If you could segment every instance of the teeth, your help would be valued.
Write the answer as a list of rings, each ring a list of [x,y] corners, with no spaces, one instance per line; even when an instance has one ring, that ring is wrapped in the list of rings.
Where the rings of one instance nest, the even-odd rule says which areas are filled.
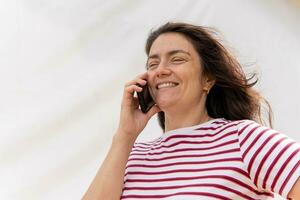
[[[177,85],[175,83],[167,82],[166,83],[162,83],[157,86],[158,89],[163,88],[169,87],[173,87]]]

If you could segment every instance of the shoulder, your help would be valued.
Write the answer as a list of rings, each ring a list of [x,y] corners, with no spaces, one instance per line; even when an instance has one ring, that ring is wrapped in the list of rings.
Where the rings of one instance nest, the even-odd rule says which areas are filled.
[[[236,132],[240,140],[241,139],[247,136],[247,138],[251,136],[252,139],[255,135],[265,136],[265,137],[271,134],[271,135],[276,134],[276,135],[280,133],[278,131],[267,126],[261,124],[253,120],[245,119],[242,120],[228,120],[228,123],[225,125],[224,126],[228,127],[232,127]]]
[[[261,131],[265,132],[274,131],[278,132],[277,131],[271,128],[261,124],[253,120],[245,119],[243,120],[239,120],[235,121],[238,133],[239,133],[239,135],[255,131]]]
[[[235,128],[238,132],[243,131],[248,128],[253,127],[262,127],[269,128],[267,127],[266,127],[260,124],[255,121],[248,119],[236,120],[232,120],[222,119],[223,124],[219,127],[230,127]]]

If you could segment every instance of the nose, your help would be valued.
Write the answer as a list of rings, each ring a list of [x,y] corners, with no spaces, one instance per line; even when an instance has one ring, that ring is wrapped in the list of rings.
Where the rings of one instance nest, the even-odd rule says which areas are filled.
[[[164,77],[170,75],[172,73],[170,69],[167,65],[166,63],[162,62],[161,62],[158,67],[157,67],[155,71],[156,71],[156,76],[159,77]]]

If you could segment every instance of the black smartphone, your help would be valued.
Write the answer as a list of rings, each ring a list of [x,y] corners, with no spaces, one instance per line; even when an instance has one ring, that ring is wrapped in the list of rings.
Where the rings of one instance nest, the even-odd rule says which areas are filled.
[[[155,105],[155,103],[151,95],[147,84],[143,86],[139,85],[138,86],[142,87],[142,91],[141,92],[137,92],[138,99],[140,107],[143,113],[147,113],[150,109],[151,107]]]

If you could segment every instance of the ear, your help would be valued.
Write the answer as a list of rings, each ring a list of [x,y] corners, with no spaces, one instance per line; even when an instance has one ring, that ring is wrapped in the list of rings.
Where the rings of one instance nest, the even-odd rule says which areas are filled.
[[[204,77],[203,86],[203,90],[207,92],[208,94],[209,92],[209,91],[213,86],[215,83],[216,82],[214,77],[209,75],[207,75]]]

